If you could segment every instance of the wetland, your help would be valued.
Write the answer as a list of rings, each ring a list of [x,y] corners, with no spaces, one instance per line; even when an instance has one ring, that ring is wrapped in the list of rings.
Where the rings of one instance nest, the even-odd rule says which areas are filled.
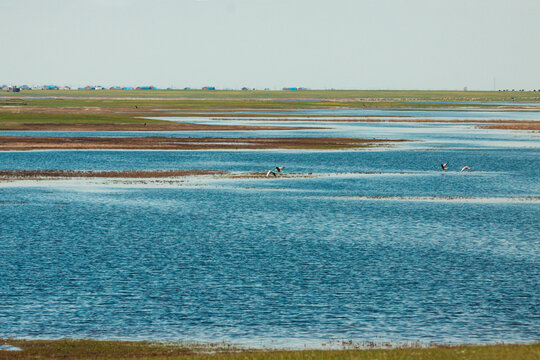
[[[412,343],[427,349],[430,344],[453,345],[436,351],[468,351],[464,344],[486,345],[500,342],[522,344],[529,357],[538,354],[540,273],[540,200],[540,136],[537,131],[540,118],[537,105],[438,104],[428,108],[409,101],[407,108],[395,108],[396,96],[383,107],[357,107],[358,101],[326,101],[325,107],[288,107],[276,110],[274,100],[260,99],[267,107],[251,108],[232,104],[194,108],[193,100],[122,99],[100,98],[56,100],[20,98],[0,110],[0,210],[1,222],[0,275],[0,338],[15,346],[33,348],[41,341],[62,338],[108,340],[180,341],[195,344],[219,343],[238,348],[323,349],[328,343],[385,344],[395,348]],[[82,115],[84,100],[101,108]],[[415,94],[422,101],[440,101],[435,94]],[[283,173],[266,177],[266,171],[283,166]],[[184,348],[174,350],[171,357],[192,353]],[[139,348],[141,354],[166,355]],[[366,102],[379,104],[383,95]],[[448,161],[447,171],[439,166]]]

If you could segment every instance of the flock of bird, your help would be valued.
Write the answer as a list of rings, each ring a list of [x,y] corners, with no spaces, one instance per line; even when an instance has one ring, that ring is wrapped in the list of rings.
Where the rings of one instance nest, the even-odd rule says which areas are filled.
[[[444,163],[440,165],[442,169],[443,170],[447,170],[447,169],[449,162],[445,162],[447,163]],[[463,167],[462,167],[460,171],[461,172],[466,171],[464,170],[468,170],[471,168],[467,165]]]
[[[278,167],[280,166],[277,166],[274,168],[266,171],[266,177],[272,176],[277,177],[277,174],[281,174],[283,169],[285,168],[284,166]],[[449,162],[445,162],[447,163],[443,163],[439,166],[443,169],[441,170],[447,170],[447,169]],[[461,168],[460,172],[462,172],[466,170],[470,170],[470,167],[467,165]]]

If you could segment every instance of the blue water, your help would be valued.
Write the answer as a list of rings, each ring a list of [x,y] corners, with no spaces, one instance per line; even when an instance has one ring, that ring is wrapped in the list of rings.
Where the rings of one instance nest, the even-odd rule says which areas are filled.
[[[308,178],[254,178],[201,177],[172,183],[79,180],[0,183],[0,337],[52,338],[71,337],[213,341],[289,347],[316,346],[333,339],[400,343],[405,341],[467,343],[538,341],[540,330],[540,151],[535,134],[485,131],[479,140],[453,126],[430,142],[432,130],[417,147],[353,151],[69,151],[0,152],[0,169],[68,169],[91,170],[211,169],[241,172],[262,171],[276,165],[286,165],[285,172],[316,175]],[[444,173],[437,167],[448,160],[450,169]],[[469,165],[473,171],[459,173],[462,165]],[[366,124],[357,131],[366,131],[376,125]],[[484,146],[474,147],[475,141],[485,141]]]

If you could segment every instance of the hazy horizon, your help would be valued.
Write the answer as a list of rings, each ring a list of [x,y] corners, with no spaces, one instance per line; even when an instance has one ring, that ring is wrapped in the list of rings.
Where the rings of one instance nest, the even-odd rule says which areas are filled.
[[[333,2],[300,0],[207,0],[159,1],[125,0],[108,1],[56,0],[49,1],[21,0],[16,2],[0,1],[0,23],[5,27],[0,36],[3,51],[0,84],[53,84],[80,87],[87,85],[120,86],[152,85],[161,88],[174,88],[214,86],[220,89],[303,87],[314,89],[404,89],[447,90],[540,89],[540,21],[540,2],[531,0],[509,1],[437,1],[415,0],[404,2],[395,0],[369,1],[338,0]]]

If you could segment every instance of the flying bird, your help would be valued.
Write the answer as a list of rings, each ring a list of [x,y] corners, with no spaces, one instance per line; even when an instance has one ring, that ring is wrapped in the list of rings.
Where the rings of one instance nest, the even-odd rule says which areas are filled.
[[[469,169],[471,168],[467,165],[463,167],[462,168],[460,172],[462,172],[468,169]]]
[[[274,169],[278,171],[277,172],[281,173],[282,171],[285,167],[283,166],[279,167],[277,167]]]
[[[274,177],[278,176],[276,174],[273,170],[267,170],[266,177],[271,176],[269,175],[273,175]]]
[[[444,170],[446,170],[447,167],[449,162],[447,162],[442,164],[441,163],[441,168]]]

